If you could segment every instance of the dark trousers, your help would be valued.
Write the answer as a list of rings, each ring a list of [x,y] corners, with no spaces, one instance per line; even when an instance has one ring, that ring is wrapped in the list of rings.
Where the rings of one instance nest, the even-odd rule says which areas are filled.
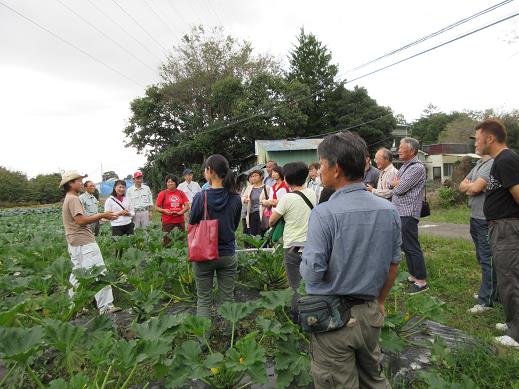
[[[497,280],[488,235],[488,225],[486,220],[471,218],[470,223],[470,231],[476,250],[476,257],[481,269],[482,276],[481,283],[478,295],[478,303],[487,306],[492,306],[496,300],[497,294]]]
[[[489,222],[489,232],[491,248],[494,261],[497,278],[497,284],[499,293],[499,297],[504,309],[506,323],[508,327],[507,335],[513,338],[514,340],[519,341],[519,219],[513,219],[509,218]]]
[[[170,232],[175,228],[177,228],[181,231],[185,231],[185,223],[162,223],[162,231],[165,233],[163,239],[163,247],[169,247],[171,243],[171,239],[169,235],[169,231]]]
[[[250,213],[249,218],[249,229],[248,234],[254,236],[260,235],[262,234],[261,227],[261,223],[259,211],[255,212]]]
[[[418,237],[418,220],[412,217],[403,216],[401,217],[402,239],[402,251],[405,253],[408,270],[411,275],[412,276],[419,280],[425,280],[427,275],[425,261]]]
[[[134,235],[134,226],[133,222],[129,222],[131,223],[125,225],[119,226],[112,226],[112,236]]]

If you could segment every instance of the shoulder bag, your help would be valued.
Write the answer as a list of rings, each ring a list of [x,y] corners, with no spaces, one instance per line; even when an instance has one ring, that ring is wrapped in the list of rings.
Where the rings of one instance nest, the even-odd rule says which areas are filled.
[[[209,220],[207,206],[207,190],[204,193],[204,217],[198,224],[188,225],[188,257],[190,262],[204,262],[218,259],[218,220]]]

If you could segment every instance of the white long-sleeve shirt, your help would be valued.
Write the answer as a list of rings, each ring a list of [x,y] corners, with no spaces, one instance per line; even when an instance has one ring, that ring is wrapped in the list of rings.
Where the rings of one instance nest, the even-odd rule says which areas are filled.
[[[129,224],[132,222],[132,218],[135,214],[134,209],[129,200],[127,196],[124,197],[122,202],[120,202],[111,195],[106,201],[104,206],[105,212],[111,211],[115,213],[118,213],[124,210],[118,203],[119,202],[124,208],[124,209],[129,211],[130,216],[120,216],[115,220],[111,220],[111,226],[121,226]]]

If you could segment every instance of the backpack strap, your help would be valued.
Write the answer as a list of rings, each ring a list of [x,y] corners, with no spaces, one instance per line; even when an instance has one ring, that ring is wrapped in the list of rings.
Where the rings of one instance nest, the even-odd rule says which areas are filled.
[[[294,191],[290,193],[293,193],[299,195],[305,202],[312,211],[314,207],[313,205],[307,197],[300,191]]]

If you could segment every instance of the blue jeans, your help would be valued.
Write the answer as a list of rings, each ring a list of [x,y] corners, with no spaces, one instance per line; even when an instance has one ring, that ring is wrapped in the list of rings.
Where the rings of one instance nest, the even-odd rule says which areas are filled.
[[[409,273],[418,280],[425,280],[427,276],[426,267],[423,252],[420,245],[418,237],[418,220],[412,217],[403,216],[401,217],[402,239],[402,251],[405,253],[406,261]]]
[[[487,221],[479,219],[471,218],[470,221],[470,231],[476,250],[476,257],[481,269],[482,276],[481,280],[481,284],[478,295],[478,303],[485,306],[492,306],[496,300],[497,296],[497,279],[492,256],[489,240],[489,234]]]

